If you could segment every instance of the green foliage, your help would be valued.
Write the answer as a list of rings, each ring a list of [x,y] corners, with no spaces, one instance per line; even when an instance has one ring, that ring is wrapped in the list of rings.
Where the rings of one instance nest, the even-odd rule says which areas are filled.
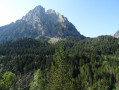
[[[44,78],[40,69],[39,69],[34,73],[33,80],[30,84],[30,90],[44,90],[45,88],[45,83],[46,83]]]
[[[16,75],[14,73],[10,72],[5,72],[3,76],[2,75],[3,81],[4,81],[6,85],[10,85],[16,81]]]
[[[10,89],[11,88],[12,89],[14,87],[14,85],[17,79],[16,75],[13,73],[12,72],[5,72],[1,78],[0,80],[0,88],[2,90]],[[12,88],[11,87],[12,87]]]

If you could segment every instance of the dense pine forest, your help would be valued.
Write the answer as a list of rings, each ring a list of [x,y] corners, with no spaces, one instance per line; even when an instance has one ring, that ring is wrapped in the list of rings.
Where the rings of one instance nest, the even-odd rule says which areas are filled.
[[[61,40],[56,43],[49,43],[47,38],[46,40],[45,37],[41,39],[23,38],[1,44],[0,47],[0,90],[119,90],[119,39],[111,36],[100,36],[96,38],[91,38],[69,37],[65,37],[67,38]]]

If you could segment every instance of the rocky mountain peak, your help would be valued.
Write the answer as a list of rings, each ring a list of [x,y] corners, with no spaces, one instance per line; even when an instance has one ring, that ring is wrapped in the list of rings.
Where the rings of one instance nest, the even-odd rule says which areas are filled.
[[[45,8],[43,8],[43,7],[39,5],[40,6],[35,7],[34,9],[29,11],[25,16],[22,16],[24,17],[16,22],[16,23],[8,25],[8,26],[4,28],[0,28],[1,29],[0,32],[0,41],[4,42],[5,41],[14,40],[18,38],[27,37],[31,37],[35,38],[42,35],[43,36],[54,37],[58,37],[60,38],[68,36],[81,36],[82,38],[82,35],[80,34],[72,23],[68,21],[68,19],[59,13],[54,10],[50,9],[46,11],[45,12]]]
[[[34,25],[35,23],[39,23],[43,21],[44,21],[45,12],[45,8],[43,8],[43,7],[39,5],[40,6],[35,7],[34,9],[29,11],[25,16],[23,16],[22,20],[23,20],[30,24]]]
[[[44,8],[40,5],[38,6],[37,6],[32,10],[37,12],[38,11],[45,13],[43,12],[45,12],[45,8]]]
[[[50,9],[46,11],[44,10],[46,9],[41,6],[38,6],[36,7],[32,10],[27,13],[26,16],[23,17],[22,20],[27,22],[29,24],[33,26],[33,28],[37,30],[39,34],[48,36],[52,37],[56,37],[69,35],[73,35],[76,36],[81,34],[76,30],[76,29],[74,25],[68,21],[68,19],[59,13],[54,10]]]

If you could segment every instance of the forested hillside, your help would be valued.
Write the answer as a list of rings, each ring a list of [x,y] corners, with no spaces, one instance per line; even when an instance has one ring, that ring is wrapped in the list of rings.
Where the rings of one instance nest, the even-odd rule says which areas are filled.
[[[119,90],[119,39],[109,36],[100,36],[96,38],[92,38],[82,39],[79,37],[68,37],[56,43],[51,44],[46,40],[38,39],[38,40],[30,38],[24,38],[9,42],[0,45],[0,90]]]

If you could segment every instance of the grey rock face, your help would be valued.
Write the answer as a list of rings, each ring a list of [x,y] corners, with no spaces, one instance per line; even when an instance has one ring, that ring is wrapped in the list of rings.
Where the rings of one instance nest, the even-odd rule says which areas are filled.
[[[22,20],[24,20],[30,24],[35,24],[37,21],[39,23],[43,21],[44,19],[45,14],[45,10],[42,6],[38,6],[36,7],[32,10],[29,11],[26,15],[27,16],[23,16]]]
[[[119,29],[114,35],[114,37],[119,38]]]
[[[59,37],[63,36],[72,35],[77,36],[75,35],[80,35],[80,33],[76,30],[75,26],[68,21],[67,18],[60,14],[61,13],[56,12],[53,10],[52,9],[48,10],[45,13],[45,9],[41,6],[37,6],[37,7],[30,11],[29,12],[29,13],[25,15],[27,16],[25,16],[21,19],[25,21],[29,24],[33,26],[33,28],[38,30],[39,35],[44,35],[52,37]]]
[[[40,35],[51,37],[58,37],[62,38],[60,37],[73,36],[82,36],[77,30],[73,24],[68,21],[68,19],[59,13],[54,11],[54,10],[51,9],[46,11],[44,10],[46,9],[41,6],[39,6],[35,7],[32,11],[31,9],[25,16],[24,15],[22,19],[18,20],[14,23],[11,24],[4,27],[0,27],[0,42],[6,42],[4,41],[14,40],[18,38],[27,37],[32,37],[34,38]]]

